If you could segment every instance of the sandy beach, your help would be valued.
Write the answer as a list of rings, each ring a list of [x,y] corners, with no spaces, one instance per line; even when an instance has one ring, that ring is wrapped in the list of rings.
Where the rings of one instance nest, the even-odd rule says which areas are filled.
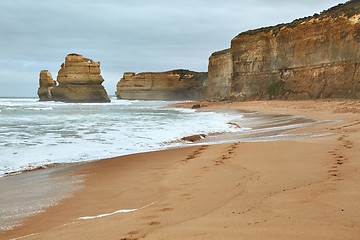
[[[360,102],[349,100],[325,101],[268,101],[237,103],[198,103],[206,106],[198,110],[231,109],[273,114],[302,115],[309,119],[331,120],[325,123],[312,125],[295,131],[299,133],[321,133],[327,136],[278,141],[245,143],[240,142],[212,145],[202,145],[126,156],[73,166],[68,174],[83,177],[82,187],[67,198],[43,212],[25,220],[21,226],[10,231],[0,232],[0,239],[120,239],[124,240],[147,239],[321,239],[359,239],[360,232]],[[185,103],[178,106],[190,107],[195,103]]]

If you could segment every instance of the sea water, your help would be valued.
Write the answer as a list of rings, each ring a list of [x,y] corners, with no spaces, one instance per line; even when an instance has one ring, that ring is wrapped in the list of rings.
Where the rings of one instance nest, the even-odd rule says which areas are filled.
[[[228,123],[234,118],[241,118],[241,114],[236,116],[230,113],[200,112],[190,109],[170,107],[174,102],[160,101],[133,101],[112,99],[111,103],[98,104],[47,102],[40,102],[35,98],[0,98],[0,176],[7,173],[55,163],[68,163],[88,161],[129,154],[173,147],[184,144],[174,141],[183,137],[196,134],[205,134],[213,132],[231,132],[244,131],[245,129],[237,128]]]

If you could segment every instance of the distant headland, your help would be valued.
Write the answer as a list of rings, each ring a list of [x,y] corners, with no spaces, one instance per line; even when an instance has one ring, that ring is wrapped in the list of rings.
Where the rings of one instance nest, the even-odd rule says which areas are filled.
[[[257,29],[241,33],[232,40],[230,48],[212,54],[209,60],[207,77],[203,76],[197,79],[198,82],[188,86],[188,92],[197,91],[198,94],[185,95],[188,99],[217,101],[226,100],[236,101],[277,99],[292,100],[333,98],[360,98],[360,1],[352,0],[310,17],[299,19],[287,24],[280,24],[276,26]],[[183,96],[184,83],[168,71],[168,73],[159,73],[125,74],[117,86],[118,97],[128,99],[142,99],[146,97],[160,98],[164,96],[168,97],[167,93],[171,91],[176,96]]]

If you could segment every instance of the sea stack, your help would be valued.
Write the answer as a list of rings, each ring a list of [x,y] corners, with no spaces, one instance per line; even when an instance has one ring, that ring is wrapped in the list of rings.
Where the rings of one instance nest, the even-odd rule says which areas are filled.
[[[84,102],[91,103],[103,103],[110,102],[110,99],[105,89],[102,85],[104,80],[100,73],[100,62],[95,62],[91,59],[85,58],[81,55],[73,53],[66,56],[65,63],[62,64],[57,77],[57,85],[52,87],[48,87],[48,96],[50,100],[65,102],[76,102],[80,103]],[[45,93],[45,88],[41,91]],[[42,88],[40,82],[40,90]],[[41,99],[40,95],[39,93],[40,101]]]
[[[207,72],[195,72],[187,70],[171,70],[173,71],[161,72],[151,72],[137,73],[129,72],[125,73],[118,83],[116,95],[118,99],[127,99],[131,100],[135,99],[142,100],[197,100],[202,99],[204,91],[204,86],[207,79]]]
[[[52,99],[52,94],[51,92],[54,86],[55,87],[56,86],[56,82],[52,77],[52,76],[48,70],[43,70],[40,72],[39,81],[38,95],[40,101],[51,101]]]
[[[360,0],[352,0],[310,17],[299,19],[290,23],[243,32],[234,38],[229,49],[212,54],[209,63],[209,77],[206,98],[212,100],[232,100],[236,101],[277,99],[292,100],[331,98],[360,98]]]

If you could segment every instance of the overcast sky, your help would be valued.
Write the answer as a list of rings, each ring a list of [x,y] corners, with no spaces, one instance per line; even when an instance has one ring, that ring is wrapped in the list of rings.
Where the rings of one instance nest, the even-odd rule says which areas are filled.
[[[114,94],[116,84],[125,71],[141,72],[148,71],[163,71],[182,68],[197,71],[207,71],[208,58],[212,52],[228,48],[233,37],[246,30],[288,22],[301,17],[309,16],[346,1],[334,0],[228,0],[96,0],[0,0],[0,97],[12,96],[19,97],[37,96],[39,70],[48,69],[55,80],[61,64],[67,54],[76,52],[101,63],[102,76],[106,79],[104,84],[109,94]]]

